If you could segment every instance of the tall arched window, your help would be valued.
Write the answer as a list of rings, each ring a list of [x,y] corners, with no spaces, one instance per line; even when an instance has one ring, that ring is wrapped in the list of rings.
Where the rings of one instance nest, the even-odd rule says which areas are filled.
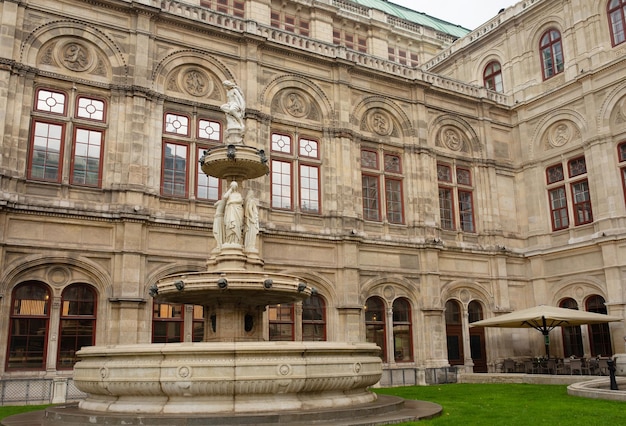
[[[583,352],[582,335],[580,326],[570,326],[566,327],[561,327],[562,331],[564,355],[566,357],[572,356],[583,357]],[[568,298],[561,301],[559,305],[561,308],[565,308],[578,310],[577,302],[574,299]]]
[[[313,295],[302,302],[302,341],[326,341],[326,304],[324,298],[318,295]]]
[[[591,351],[591,355],[596,356],[609,356],[613,355],[610,332],[608,323],[604,323],[602,324],[597,324],[589,325],[589,330]],[[607,315],[607,311],[604,297],[597,295],[593,295],[586,300],[586,311]]]
[[[184,319],[183,317],[184,305],[180,304],[158,303],[153,303],[153,316],[152,343],[165,343],[182,342],[184,334]]]
[[[484,85],[487,89],[492,90],[498,92],[503,92],[503,87],[502,72],[500,63],[496,61],[491,61],[485,68],[483,75]]]
[[[622,43],[626,40],[625,27],[626,29],[626,0],[610,0],[607,5],[607,14],[609,21],[609,25],[611,33],[613,47]]]
[[[543,34],[540,40],[540,50],[543,75],[544,80],[549,78],[564,71],[564,58],[561,39],[561,35],[559,31],[555,29],[550,29]]]
[[[50,290],[45,284],[34,281],[29,281],[16,286],[13,292],[11,304],[8,351],[6,365],[6,370],[29,369],[45,369],[48,337],[48,332],[50,309]]]
[[[383,362],[387,362],[386,338],[385,329],[386,318],[384,302],[378,297],[372,297],[366,300],[365,322],[366,320],[366,341],[369,342],[374,343],[382,349],[381,355]]]
[[[470,343],[470,351],[473,363],[474,363],[473,371],[477,373],[480,372],[487,372],[486,348],[484,332],[484,327],[470,327],[469,331]],[[470,323],[478,321],[483,319],[483,309],[481,303],[473,299],[468,306],[468,322]]]
[[[457,301],[453,300],[446,301],[445,310],[446,330],[448,357],[448,362],[452,365],[460,365],[464,364],[463,341],[462,330],[461,307]]]
[[[72,368],[77,360],[76,356],[76,352],[84,346],[91,346],[95,344],[96,310],[96,292],[92,286],[85,284],[74,284],[64,289],[62,294],[61,313],[59,328],[59,341],[57,363],[57,369]]]
[[[393,320],[394,361],[398,362],[408,362],[413,361],[411,315],[411,309],[409,301],[403,298],[399,298],[394,301],[392,306]]]
[[[294,307],[294,303],[288,303],[286,304],[274,305],[268,307],[269,327],[269,340],[274,341],[293,341],[295,338],[295,329],[294,324],[295,320]]]

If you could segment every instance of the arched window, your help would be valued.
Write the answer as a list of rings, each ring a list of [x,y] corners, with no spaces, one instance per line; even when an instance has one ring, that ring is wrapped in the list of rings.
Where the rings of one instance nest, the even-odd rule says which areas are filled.
[[[446,330],[448,357],[449,365],[462,365],[464,362],[462,329],[461,308],[458,302],[454,300],[450,300],[446,302],[445,309]]]
[[[626,40],[625,27],[626,29],[626,0],[610,0],[607,5],[607,14],[609,21],[609,25],[611,33],[613,47],[622,43]]]
[[[394,361],[398,362],[406,362],[413,361],[412,340],[411,313],[410,303],[405,298],[399,298],[394,301],[392,306],[393,320]]]
[[[91,346],[95,344],[96,310],[96,292],[92,286],[85,284],[76,284],[66,287],[62,293],[61,312],[59,328],[59,341],[57,363],[57,369],[72,368],[77,360],[76,356],[76,352],[84,346]]]
[[[302,341],[326,341],[326,304],[324,298],[318,295],[313,295],[302,302]]]
[[[498,92],[503,92],[503,84],[501,67],[500,63],[496,61],[491,61],[485,68],[483,75],[484,85],[487,89],[492,90]]]
[[[569,326],[567,327],[561,327],[562,331],[564,355],[566,357],[572,356],[583,357],[583,350],[581,330],[580,326]],[[559,305],[561,308],[565,308],[578,310],[577,302],[574,299],[568,298],[561,301]]]
[[[382,349],[381,356],[383,362],[387,362],[386,338],[385,329],[386,318],[384,302],[378,297],[370,297],[366,302],[365,320],[366,324],[366,341],[369,342],[374,343]]]
[[[608,323],[604,323],[602,324],[597,324],[589,325],[589,330],[591,351],[591,355],[596,356],[609,356],[613,355],[610,332]],[[598,295],[593,295],[586,300],[586,311],[607,315],[607,311],[604,298]]]
[[[182,342],[184,334],[184,326],[183,309],[184,305],[180,304],[158,303],[153,303],[153,316],[152,339],[152,343],[165,343]]]
[[[559,31],[555,29],[550,29],[543,34],[540,40],[540,50],[543,75],[544,80],[552,77],[564,71],[564,58],[561,39],[561,35]]]
[[[30,280],[15,287],[12,297],[10,318],[8,351],[6,365],[6,370],[21,369],[45,369],[48,337],[48,332],[50,309],[50,290],[42,283]]]
[[[295,339],[294,314],[294,303],[288,303],[286,304],[274,305],[268,307],[269,327],[269,340],[274,341],[292,341]]]

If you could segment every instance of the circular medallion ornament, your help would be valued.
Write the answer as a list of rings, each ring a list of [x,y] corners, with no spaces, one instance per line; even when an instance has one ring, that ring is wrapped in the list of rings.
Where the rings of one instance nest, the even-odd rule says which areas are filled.
[[[68,280],[70,276],[69,270],[63,267],[53,267],[48,271],[47,275],[49,280],[56,285],[61,285],[65,284]]]
[[[293,116],[299,118],[307,116],[309,112],[309,104],[306,100],[300,93],[292,91],[284,94],[282,98],[282,104],[284,111]]]
[[[181,77],[180,86],[189,94],[196,97],[205,96],[213,92],[214,87],[212,79],[208,78],[206,74],[202,70],[195,68],[191,68],[181,73]]]
[[[186,379],[190,377],[191,377],[192,372],[191,367],[185,366],[179,366],[177,370],[177,376],[182,379]]]
[[[99,373],[102,379],[104,379],[108,377],[109,375],[109,369],[106,367],[102,367],[101,369],[100,367]]]
[[[391,134],[393,130],[392,122],[389,116],[385,111],[377,109],[370,112],[367,119],[368,125],[371,131],[379,135],[383,136],[387,136]]]
[[[570,124],[566,122],[562,121],[552,126],[549,132],[549,143],[555,147],[559,147],[564,145],[570,141],[572,137],[572,129]]]
[[[68,69],[78,72],[82,72],[88,70],[92,65],[94,58],[94,56],[86,46],[75,41],[70,41],[60,46],[58,53],[59,58],[59,62],[63,64]]]
[[[362,364],[360,362],[356,362],[353,366],[353,371],[358,374],[362,369]]]
[[[440,135],[442,144],[449,149],[455,151],[460,151],[463,146],[463,137],[461,133],[457,128],[450,126],[445,126],[441,131]]]
[[[286,364],[283,364],[278,367],[278,371],[279,375],[286,376],[290,374],[291,374],[292,368],[291,366]]]

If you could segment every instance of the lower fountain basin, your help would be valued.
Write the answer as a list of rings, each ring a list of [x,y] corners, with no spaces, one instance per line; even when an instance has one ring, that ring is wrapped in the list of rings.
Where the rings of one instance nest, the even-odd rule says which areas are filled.
[[[78,353],[80,361],[74,366],[74,380],[77,388],[90,395],[78,405],[81,409],[99,412],[150,414],[160,413],[179,414],[270,412],[284,410],[304,410],[347,406],[375,401],[377,396],[366,389],[378,382],[382,374],[382,364],[377,346],[369,343],[309,342],[201,342],[185,343],[125,345],[83,348]]]

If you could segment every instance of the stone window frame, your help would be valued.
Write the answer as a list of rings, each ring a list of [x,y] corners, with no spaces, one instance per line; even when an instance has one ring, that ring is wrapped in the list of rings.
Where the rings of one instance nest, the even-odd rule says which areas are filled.
[[[476,214],[474,202],[474,196],[476,189],[474,183],[474,174],[472,168],[468,165],[451,161],[442,160],[437,162],[437,175],[439,198],[440,226],[444,229],[450,231],[459,231],[471,233],[477,233]],[[449,194],[449,198],[445,198],[451,202],[451,209],[445,209],[442,205],[442,193]],[[444,210],[449,212],[449,214],[443,214]],[[443,169],[448,170],[445,174]]]
[[[204,111],[187,111],[183,108],[166,108],[163,113],[161,176],[160,177],[160,194],[165,197],[182,198],[190,198],[200,201],[214,202],[218,200],[221,194],[222,183],[220,179],[205,174],[202,170],[199,161],[205,151],[211,148],[223,145],[224,124],[221,120],[214,118],[211,113]],[[166,164],[168,147],[185,148],[186,152],[184,168],[184,189],[180,191],[166,191],[167,178],[166,173]],[[172,126],[171,117],[185,118],[186,122],[184,130],[178,130]],[[203,122],[212,129],[216,129],[216,133],[209,133],[202,126]]]
[[[310,132],[285,131],[281,128],[271,131],[270,140],[270,154],[271,208],[286,211],[294,211],[305,214],[319,215],[322,211],[322,192],[321,183],[322,161],[321,152],[322,146],[320,138]],[[303,173],[304,168],[317,172],[317,199],[312,195],[308,196],[304,194],[313,194],[316,189],[306,185],[311,176]],[[316,145],[308,152],[306,145],[302,146],[303,141],[310,142]],[[289,148],[282,148],[279,143],[289,140]],[[311,202],[309,206],[305,205],[307,200]],[[284,203],[288,200],[288,205]]]
[[[404,194],[404,174],[402,165],[403,159],[401,153],[381,148],[362,147],[360,163],[361,167],[363,218],[367,221],[391,223],[397,225],[404,225],[406,221]],[[397,167],[390,166],[393,157],[397,160]],[[368,160],[369,156],[373,161]]]
[[[61,183],[65,182],[71,185],[89,188],[102,188],[106,130],[108,129],[108,100],[83,89],[69,90],[41,85],[34,92],[34,98],[31,116],[31,129],[29,139],[28,180]],[[35,174],[35,164],[41,161],[42,175]],[[45,141],[46,146],[43,150],[36,148],[37,140],[41,143]],[[56,166],[49,167],[49,162],[56,155]],[[56,154],[50,144],[56,142],[59,146]],[[54,99],[55,105],[48,104],[47,100]],[[97,163],[95,169],[89,166],[94,164],[94,158]],[[65,171],[64,164],[69,164],[69,170]],[[57,106],[62,100],[62,106]]]

